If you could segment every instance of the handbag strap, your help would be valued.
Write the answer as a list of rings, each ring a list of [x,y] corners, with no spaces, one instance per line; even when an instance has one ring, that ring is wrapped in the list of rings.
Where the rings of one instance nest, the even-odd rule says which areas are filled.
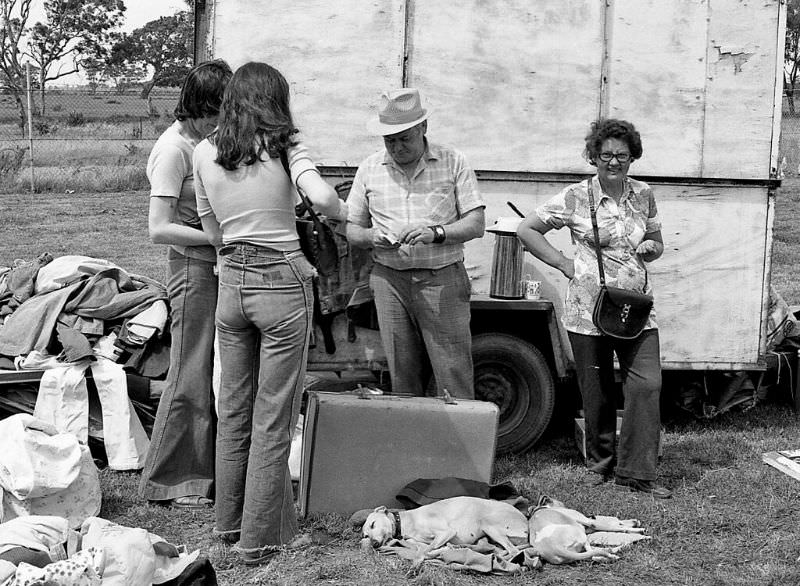
[[[600,283],[601,288],[605,286],[605,279],[604,270],[600,248],[599,230],[596,217],[596,210],[593,195],[593,177],[589,177],[587,182],[588,184],[588,194],[590,211],[595,243],[595,248],[598,264]],[[644,290],[646,290],[649,275],[647,270],[645,267],[645,281]]]
[[[595,244],[595,249],[597,257],[600,282],[601,288],[605,286],[605,278],[601,252],[600,247],[599,231],[596,216],[596,212],[593,194],[593,177],[589,177],[587,182],[588,186],[588,193],[590,212],[593,229]]]
[[[321,221],[315,212],[312,207],[312,203],[300,188],[299,186],[295,186],[297,192],[306,211],[310,216],[315,227],[321,226]],[[291,176],[286,149],[281,149],[279,158],[285,171],[291,182]]]

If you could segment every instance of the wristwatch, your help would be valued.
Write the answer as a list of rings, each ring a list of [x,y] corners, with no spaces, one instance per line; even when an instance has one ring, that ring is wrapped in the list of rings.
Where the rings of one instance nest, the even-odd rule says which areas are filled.
[[[444,242],[446,238],[446,234],[444,229],[442,225],[433,225],[429,228],[433,231],[434,237],[432,243],[438,244]]]

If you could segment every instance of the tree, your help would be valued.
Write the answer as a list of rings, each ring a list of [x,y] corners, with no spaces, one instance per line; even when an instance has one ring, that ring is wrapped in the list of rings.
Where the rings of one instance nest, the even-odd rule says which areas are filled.
[[[125,10],[123,0],[44,0],[45,21],[29,25],[33,0],[0,0],[0,85],[12,94],[19,108],[22,127],[24,131],[25,113],[22,97],[26,89],[25,76],[25,61],[29,62],[36,68],[38,81],[37,86],[41,93],[41,108],[44,113],[44,95],[46,84],[51,81],[81,71],[81,62],[88,59],[103,60],[115,37],[115,31],[122,23]]]
[[[787,98],[791,115],[795,115],[794,93],[800,77],[800,0],[787,0],[786,7],[786,26],[785,49],[785,56],[783,76],[784,78],[784,92]]]
[[[126,8],[122,0],[44,0],[46,23],[38,22],[31,28],[29,49],[32,60],[39,68],[39,89],[41,93],[42,115],[45,110],[45,83],[81,71],[81,61],[104,59],[117,36],[116,30],[121,26]]]
[[[155,86],[169,87],[179,86],[192,65],[193,47],[193,30],[191,12],[181,11],[171,16],[161,17],[126,35],[113,47],[109,64],[118,68],[127,68],[133,70],[152,71],[152,78],[143,82],[141,98],[148,100],[148,109],[152,110],[151,92]]]

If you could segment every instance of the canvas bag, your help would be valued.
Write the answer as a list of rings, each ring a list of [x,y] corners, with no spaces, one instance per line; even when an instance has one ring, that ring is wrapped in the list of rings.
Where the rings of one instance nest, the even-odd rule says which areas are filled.
[[[588,186],[589,204],[594,235],[600,282],[600,290],[593,311],[592,319],[594,324],[603,334],[620,339],[634,339],[640,335],[647,323],[653,304],[653,298],[645,294],[630,290],[606,285],[600,245],[599,232],[593,195],[592,178],[588,178]]]

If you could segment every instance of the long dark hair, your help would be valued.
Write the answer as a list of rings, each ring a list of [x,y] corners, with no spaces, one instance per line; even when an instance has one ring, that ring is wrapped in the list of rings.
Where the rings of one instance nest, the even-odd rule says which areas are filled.
[[[202,62],[191,69],[184,79],[174,115],[177,120],[196,119],[208,116],[218,115],[224,90],[232,75],[232,69],[222,58],[209,61]]]
[[[297,143],[291,137],[299,131],[295,128],[289,105],[289,85],[283,75],[270,65],[260,62],[248,62],[237,69],[226,89],[222,102],[217,130],[212,138],[218,152],[216,162],[228,170],[234,170],[240,165],[250,165],[263,160],[262,155],[266,152],[269,158],[278,158],[283,150]]]

